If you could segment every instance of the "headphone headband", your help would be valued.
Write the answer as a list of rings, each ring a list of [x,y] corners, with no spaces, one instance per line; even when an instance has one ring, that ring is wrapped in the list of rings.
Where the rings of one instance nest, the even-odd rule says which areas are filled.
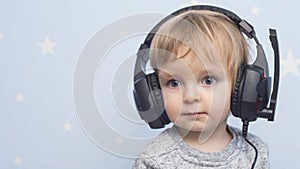
[[[183,13],[188,11],[195,10],[206,10],[215,12],[220,13],[226,16],[238,26],[242,32],[246,34],[249,38],[254,38],[255,36],[255,32],[253,26],[246,21],[241,19],[241,18],[232,12],[230,11],[219,7],[207,5],[195,5],[193,6],[189,6],[178,10],[172,13],[158,23],[150,32],[147,36],[143,44],[148,45],[146,46],[150,47],[152,39],[158,30],[164,23],[170,19]]]

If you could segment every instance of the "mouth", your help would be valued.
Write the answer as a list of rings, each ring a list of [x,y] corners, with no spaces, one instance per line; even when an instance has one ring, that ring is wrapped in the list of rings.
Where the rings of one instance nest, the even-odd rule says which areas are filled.
[[[181,115],[185,116],[189,116],[187,117],[192,116],[193,118],[193,116],[197,117],[195,116],[199,117],[198,116],[206,115],[209,113],[203,112],[187,112],[189,113],[184,113]]]

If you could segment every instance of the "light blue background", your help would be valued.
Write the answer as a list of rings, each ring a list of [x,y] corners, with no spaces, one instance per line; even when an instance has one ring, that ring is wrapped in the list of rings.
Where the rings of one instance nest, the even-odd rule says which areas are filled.
[[[84,131],[77,116],[73,102],[72,83],[77,60],[86,43],[97,31],[116,20],[136,14],[149,13],[155,13],[168,14],[184,5],[193,2],[188,0],[143,1],[139,0],[111,1],[93,1],[49,0],[33,1],[10,0],[12,1],[2,1],[0,8],[0,76],[1,80],[0,91],[0,169],[6,169],[23,168],[38,169],[42,168],[47,169],[70,169],[131,168],[134,159],[114,155],[104,150],[94,143]],[[250,130],[269,144],[271,169],[296,168],[300,165],[299,157],[300,153],[298,124],[300,120],[300,116],[296,107],[299,102],[300,93],[298,88],[300,80],[299,22],[299,2],[295,0],[277,1],[260,0],[248,1],[220,1],[214,0],[208,2],[231,10],[254,25],[259,38],[263,44],[272,68],[273,62],[273,55],[268,38],[268,28],[272,27],[278,29],[282,67],[282,71],[287,71],[294,66],[296,70],[282,74],[276,115],[274,123],[261,120],[251,123]],[[130,121],[113,107],[107,106],[103,115],[108,124],[117,131],[131,137],[153,137],[160,131],[150,131],[146,125]],[[95,81],[95,90],[97,101],[100,106],[102,101],[108,100],[111,96],[101,93],[106,80],[115,76],[117,65],[123,63],[125,57],[119,56],[114,59],[110,59],[115,55],[122,52],[122,45],[119,46],[109,56],[103,69],[99,68]],[[142,35],[124,40],[127,52],[134,53],[145,36]],[[46,37],[57,44],[53,48],[54,53],[42,53],[42,49],[38,44],[44,42]],[[231,117],[229,123],[235,126],[240,126],[240,121]],[[295,60],[292,65],[284,64],[286,59],[292,56]],[[111,140],[112,144],[123,144],[122,140]],[[259,11],[256,16],[251,10],[256,6]],[[203,3],[208,1],[197,1]]]

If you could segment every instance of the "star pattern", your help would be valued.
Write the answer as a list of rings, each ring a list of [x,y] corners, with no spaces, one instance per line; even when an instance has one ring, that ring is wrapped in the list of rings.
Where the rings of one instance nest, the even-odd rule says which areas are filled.
[[[14,163],[17,165],[21,165],[22,164],[24,159],[20,156],[19,155],[14,158]]]
[[[257,16],[260,14],[260,10],[257,6],[253,6],[251,9],[251,11],[252,15]]]
[[[125,139],[121,137],[117,137],[119,138],[115,138],[117,139],[115,140],[116,144],[121,145],[119,144],[123,144],[124,140]]]
[[[0,42],[2,40],[4,35],[2,35],[4,34],[0,32]]]
[[[283,77],[290,73],[295,75],[298,76],[300,75],[299,72],[299,68],[298,68],[300,65],[300,59],[295,58],[293,55],[292,51],[290,50],[289,50],[287,55],[286,58],[282,58],[281,60],[281,64],[282,68],[281,77]]]
[[[21,94],[16,95],[15,99],[16,97],[16,102],[21,103],[25,102],[24,101],[25,96],[24,95],[20,93]]]
[[[127,36],[128,34],[129,33],[125,30],[123,30],[120,32],[120,36],[123,38]]]
[[[47,36],[43,42],[39,42],[38,44],[41,48],[42,51],[40,52],[43,54],[48,54],[46,53],[53,54],[54,54],[54,47],[57,45],[56,42],[49,40],[51,39]]]
[[[200,3],[196,0],[191,0],[191,2],[186,4],[181,4],[180,7],[185,7],[195,5],[201,5],[199,4],[203,5],[207,3]]]
[[[83,161],[91,163],[96,168],[132,168],[133,158],[118,158],[124,155],[109,153],[110,147],[95,146],[87,139],[97,140],[91,138],[84,125],[80,126],[81,119],[76,120],[76,112],[73,97],[72,87],[74,72],[78,69],[77,64],[87,41],[98,31],[125,16],[147,12],[155,12],[159,11],[168,14],[182,7],[194,5],[213,5],[225,8],[241,16],[252,24],[266,28],[266,29],[256,29],[259,36],[267,38],[267,29],[274,26],[278,29],[279,37],[279,49],[283,52],[280,59],[280,96],[276,111],[275,123],[264,122],[260,124],[253,123],[255,134],[267,142],[272,141],[272,147],[278,151],[271,151],[270,155],[275,158],[270,159],[271,168],[278,169],[282,166],[290,166],[286,168],[297,168],[299,161],[297,157],[300,151],[297,141],[300,137],[295,134],[295,139],[290,139],[282,151],[282,138],[288,138],[288,132],[278,132],[279,129],[297,132],[297,127],[293,128],[293,124],[297,123],[300,116],[297,109],[297,99],[300,93],[290,87],[300,82],[300,52],[296,45],[300,32],[291,30],[291,25],[296,28],[298,26],[297,17],[293,12],[297,10],[298,1],[280,2],[267,5],[263,2],[244,2],[238,3],[234,2],[199,0],[181,0],[169,2],[161,0],[159,5],[151,5],[143,2],[137,3],[132,1],[122,4],[127,10],[115,10],[111,7],[116,5],[118,1],[100,1],[82,4],[76,3],[69,8],[63,8],[60,1],[51,1],[51,3],[36,3],[29,1],[19,5],[23,9],[31,9],[34,3],[34,10],[26,10],[25,14],[16,15],[11,16],[9,12],[15,10],[14,5],[1,5],[0,9],[3,13],[0,29],[0,51],[2,79],[2,93],[0,97],[2,104],[2,121],[0,126],[2,130],[0,143],[1,147],[0,169],[13,168],[35,168],[37,164],[42,164],[44,169],[53,168],[53,161],[57,161],[55,166],[69,166],[67,168],[79,168]],[[133,129],[125,124],[123,120],[119,121],[119,118],[113,118],[113,121],[109,121],[109,126],[115,129],[121,129],[134,135],[127,135],[132,139],[148,139],[154,135],[146,126],[143,130],[140,125],[129,124],[135,128]],[[127,137],[121,135],[112,138],[100,137],[111,145],[108,146],[124,147],[135,142],[127,141]],[[117,33],[119,37],[125,38],[133,31],[124,29]],[[95,89],[95,96],[101,100],[113,100],[108,97],[102,97],[102,92]],[[135,46],[133,53],[145,37],[137,37]],[[283,160],[286,156],[284,150],[291,150],[289,160]],[[107,111],[108,116],[117,113],[114,108]],[[276,15],[282,11],[290,18],[284,19],[284,15]],[[114,64],[102,62],[109,65],[111,70],[115,70]],[[102,44],[96,44],[93,49],[101,48]],[[97,72],[104,70],[100,63]],[[17,0],[13,0],[6,4],[16,4]],[[80,160],[67,161],[69,159],[78,159],[80,153]],[[281,10],[288,5],[291,9]],[[155,25],[151,25],[143,35]],[[115,106],[114,102],[105,106]],[[133,99],[132,104],[130,108],[135,108]],[[103,89],[110,94],[110,89]],[[102,152],[102,147],[109,150]],[[115,59],[116,63],[124,61]],[[111,72],[104,75],[112,77],[109,73],[115,73]],[[130,91],[130,99],[134,98]],[[271,126],[269,130],[263,126]],[[276,23],[272,22],[277,17]],[[267,48],[271,49],[267,42]],[[99,163],[99,159],[105,159]]]
[[[72,124],[70,122],[66,121],[63,125],[64,131],[68,132],[71,131],[72,127]]]

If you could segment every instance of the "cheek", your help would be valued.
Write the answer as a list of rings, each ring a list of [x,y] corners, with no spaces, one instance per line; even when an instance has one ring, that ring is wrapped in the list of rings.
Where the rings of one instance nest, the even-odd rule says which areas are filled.
[[[179,92],[163,92],[163,96],[166,112],[170,120],[173,122],[175,121],[181,111],[182,102],[181,98],[181,93]]]

